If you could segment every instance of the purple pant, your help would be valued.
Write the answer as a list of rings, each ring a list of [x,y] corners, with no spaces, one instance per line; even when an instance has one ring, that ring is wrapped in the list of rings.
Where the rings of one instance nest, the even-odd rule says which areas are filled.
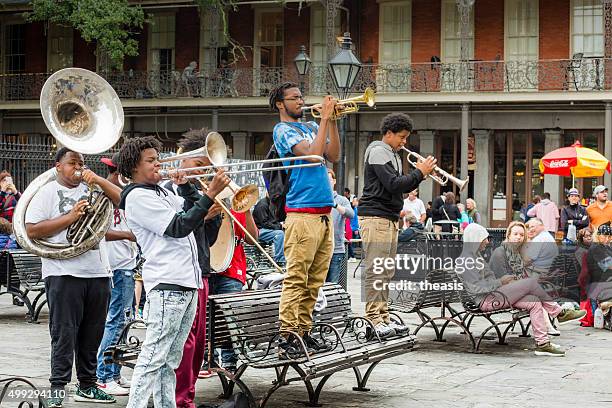
[[[205,277],[203,281],[204,288],[198,290],[198,305],[195,318],[190,332],[184,346],[182,358],[179,367],[175,370],[176,376],[176,404],[177,408],[194,408],[195,386],[203,362],[206,346],[206,311],[208,296],[208,281]]]
[[[503,300],[499,294],[493,294],[486,297],[481,306],[482,311],[489,311],[506,308],[511,306],[517,309],[526,310],[529,312],[535,340],[538,346],[549,342],[547,321],[548,316],[556,317],[561,312],[561,308],[557,303],[553,302],[543,289],[535,278],[529,278],[511,282],[496,289],[497,291],[506,296]]]

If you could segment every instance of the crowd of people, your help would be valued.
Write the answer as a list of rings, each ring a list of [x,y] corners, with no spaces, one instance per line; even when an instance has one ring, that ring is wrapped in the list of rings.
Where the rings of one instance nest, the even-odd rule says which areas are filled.
[[[102,159],[108,170],[104,178],[85,168],[83,155],[62,146],[55,155],[56,180],[42,187],[31,201],[26,212],[26,229],[30,238],[65,244],[67,227],[87,212],[90,185],[96,184],[114,204],[109,230],[100,244],[80,255],[69,259],[42,258],[42,270],[48,302],[51,343],[51,389],[56,392],[47,401],[49,407],[62,407],[64,387],[70,382],[75,358],[77,378],[75,401],[113,403],[116,395],[129,395],[128,408],[146,407],[152,395],[156,407],[194,407],[196,379],[211,376],[211,361],[229,372],[236,371],[237,357],[233,349],[209,350],[206,338],[206,307],[209,295],[239,292],[244,288],[247,268],[244,245],[259,242],[273,246],[273,260],[285,269],[279,308],[278,358],[287,360],[329,350],[329,345],[312,335],[314,306],[321,286],[326,282],[340,282],[342,260],[355,257],[350,241],[361,241],[366,299],[365,314],[370,323],[369,335],[383,339],[406,333],[409,328],[389,318],[387,284],[394,276],[395,268],[384,265],[382,272],[374,270],[375,259],[396,257],[398,241],[413,240],[421,230],[430,229],[437,233],[463,231],[463,258],[477,258],[488,242],[488,234],[473,198],[457,204],[455,194],[447,191],[426,205],[418,197],[418,186],[436,168],[436,159],[428,156],[404,176],[398,151],[406,144],[414,123],[406,114],[392,112],[381,121],[381,139],[370,143],[365,153],[363,194],[359,200],[346,188],[343,195],[336,193],[336,174],[326,166],[293,168],[286,175],[281,195],[264,196],[251,211],[241,213],[225,208],[218,196],[231,181],[221,168],[206,186],[185,177],[199,172],[192,169],[212,164],[207,156],[184,158],[170,180],[161,180],[159,157],[161,143],[152,136],[127,139],[115,156]],[[526,222],[513,222],[507,229],[505,242],[494,250],[485,269],[467,269],[460,277],[484,310],[512,307],[529,311],[539,355],[562,355],[566,353],[550,341],[549,336],[558,334],[551,320],[561,323],[594,315],[593,307],[606,312],[612,304],[611,268],[612,208],[604,185],[594,189],[595,202],[585,209],[580,203],[577,189],[568,190],[568,204],[560,212],[547,194],[525,212]],[[297,84],[284,83],[270,93],[270,106],[279,116],[270,153],[282,158],[318,155],[333,163],[340,158],[340,143],[336,121],[337,101],[329,95],[315,108],[321,115],[320,123],[300,121],[305,101]],[[581,311],[560,308],[541,286],[538,277],[548,271],[559,251],[553,235],[561,227],[564,237],[577,242],[575,257],[581,268],[579,280],[587,306]],[[147,331],[130,382],[121,374],[121,367],[107,360],[104,352],[117,341],[128,320],[140,317],[140,307]],[[235,249],[228,269],[212,274],[209,249],[216,242],[223,217],[232,217]],[[19,195],[8,172],[0,173],[2,225],[10,224]],[[176,146],[186,153],[206,146],[208,128],[186,131]],[[131,180],[122,188],[119,177]],[[383,279],[382,291],[373,282]]]

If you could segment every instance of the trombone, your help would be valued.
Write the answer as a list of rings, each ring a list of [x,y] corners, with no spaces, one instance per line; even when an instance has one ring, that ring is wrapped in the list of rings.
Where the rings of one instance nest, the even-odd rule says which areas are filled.
[[[371,107],[375,107],[375,92],[368,86],[362,95],[356,97],[340,100],[337,103],[332,120],[336,120],[343,117],[348,114],[355,113],[359,111],[358,103],[364,103]],[[320,118],[321,114],[313,108],[320,107],[322,104],[316,104],[302,108],[302,112],[309,111],[314,118]]]
[[[284,169],[324,166],[325,162],[324,157],[313,155],[261,160],[237,163],[225,163],[227,156],[227,149],[222,136],[216,132],[210,132],[206,138],[205,146],[195,150],[160,159],[157,161],[164,163],[180,160],[207,157],[212,164],[207,166],[184,168],[161,169],[158,173],[165,179],[169,179],[175,174],[195,172],[209,172],[202,174],[192,174],[184,177],[188,179],[197,179],[212,178],[218,168],[227,168],[226,175],[233,175],[259,171],[263,172]],[[232,197],[232,208],[238,212],[246,212],[257,203],[259,196],[259,188],[253,184],[242,187],[238,186],[235,182],[231,182],[223,192],[219,195],[221,199]],[[308,163],[288,165],[281,164],[277,166],[262,168],[251,168],[240,170],[232,170],[232,168],[242,166],[251,166],[260,164],[277,163],[305,159]]]
[[[469,177],[466,177],[466,179],[462,180],[456,177],[437,166],[435,166],[434,171],[436,173],[430,173],[429,176],[435,181],[442,186],[447,185],[449,181],[456,185],[461,193],[469,183]],[[406,158],[409,164],[416,168],[417,163],[420,162],[425,161],[425,158],[419,154],[408,149],[404,147],[400,148],[408,153]],[[413,157],[413,160],[410,158]]]
[[[175,174],[183,172],[187,173],[195,171],[203,171],[216,170],[220,168],[226,168],[230,169],[224,173],[227,175],[236,175],[240,174],[261,171],[259,172],[273,171],[281,169],[306,168],[311,167],[319,167],[325,165],[325,159],[317,155],[306,155],[304,156],[290,157],[274,159],[266,159],[251,161],[236,163],[231,163],[187,168],[161,169],[158,173],[164,178],[170,178]],[[293,164],[286,165],[282,164],[278,166],[263,168],[264,167],[238,170],[231,170],[231,168],[245,166],[274,163],[281,163],[287,161],[295,161],[302,160],[309,161],[309,163]],[[184,176],[188,179],[195,179],[209,177],[214,177],[214,173],[207,173],[203,174],[197,174]],[[174,156],[168,159],[176,160]],[[182,160],[182,158],[177,159]]]

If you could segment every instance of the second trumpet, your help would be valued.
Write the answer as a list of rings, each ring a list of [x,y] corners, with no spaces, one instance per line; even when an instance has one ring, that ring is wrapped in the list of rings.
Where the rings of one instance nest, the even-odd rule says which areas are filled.
[[[428,174],[432,179],[438,183],[443,186],[447,185],[449,181],[456,185],[459,189],[459,191],[463,191],[469,182],[469,177],[466,177],[466,179],[462,180],[456,177],[437,166],[434,169],[434,173]],[[420,162],[426,160],[423,156],[404,147],[401,147],[401,149],[407,152],[407,160],[414,168]],[[411,161],[411,157],[413,158]]]
[[[355,113],[359,111],[358,103],[364,103],[370,107],[375,107],[375,92],[370,88],[366,88],[365,92],[359,96],[338,101],[333,119],[336,120],[348,114]],[[301,111],[310,111],[312,116],[315,118],[320,118],[320,114],[314,108],[321,105],[313,105],[311,106],[303,107]]]

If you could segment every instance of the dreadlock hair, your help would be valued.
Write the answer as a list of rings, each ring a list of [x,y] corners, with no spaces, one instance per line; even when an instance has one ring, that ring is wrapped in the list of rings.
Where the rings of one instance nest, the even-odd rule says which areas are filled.
[[[74,152],[74,151],[64,146],[65,147],[61,147],[56,153],[55,157],[55,161],[56,163],[61,161],[65,155],[69,153],[70,152]]]
[[[147,149],[151,148],[155,149],[159,152],[162,146],[160,142],[153,136],[146,136],[144,137],[139,137],[127,140],[120,149],[117,161],[115,164],[117,164],[119,173],[125,177],[131,178],[133,170],[136,168],[140,159],[141,152]]]
[[[206,138],[209,133],[210,132],[208,128],[202,128],[200,129],[192,129],[184,133],[178,143],[179,148],[181,148],[183,152],[189,152],[197,149],[202,147],[206,145]]]
[[[284,94],[287,89],[294,88],[298,88],[298,84],[291,82],[285,82],[275,88],[270,92],[269,99],[269,105],[270,109],[277,112],[279,111],[275,103],[282,101],[284,98]]]

